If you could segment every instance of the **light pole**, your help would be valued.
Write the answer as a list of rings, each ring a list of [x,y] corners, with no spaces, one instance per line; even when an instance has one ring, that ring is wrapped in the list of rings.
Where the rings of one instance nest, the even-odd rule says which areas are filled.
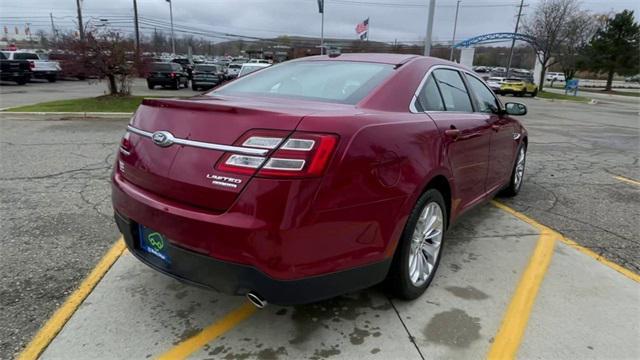
[[[318,5],[319,11],[321,14],[321,37],[320,42],[321,40],[320,49],[320,55],[324,55],[324,0],[318,0]]]
[[[171,34],[172,50],[172,54],[176,55],[175,46],[174,27],[173,23],[172,6],[172,1],[170,0],[165,0],[169,3],[170,9],[170,14],[171,30]]]
[[[462,0],[458,0],[457,2],[455,16],[453,32],[451,48],[450,55],[450,61],[453,61],[454,54],[455,36],[456,38],[457,22],[458,18],[459,8],[461,1]]]
[[[136,63],[139,63],[140,57],[140,38],[139,29],[138,14],[137,1],[133,0],[134,16],[135,39],[136,41],[136,50],[135,57]]]
[[[428,19],[426,35],[424,51],[424,56],[429,56],[431,51],[432,43],[433,22],[434,18],[435,6],[435,0],[430,0],[429,4]]]

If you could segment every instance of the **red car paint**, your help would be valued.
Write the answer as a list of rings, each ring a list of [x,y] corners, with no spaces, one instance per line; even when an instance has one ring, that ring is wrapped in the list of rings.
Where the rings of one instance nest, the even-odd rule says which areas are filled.
[[[113,205],[117,213],[162,233],[175,245],[216,259],[251,266],[273,279],[284,280],[302,279],[366,265],[392,257],[408,216],[420,194],[432,183],[448,188],[447,200],[450,224],[470,207],[492,197],[509,180],[519,142],[527,140],[526,132],[519,122],[509,117],[479,113],[434,112],[426,113],[410,112],[410,104],[423,78],[433,66],[443,65],[465,69],[449,62],[420,56],[381,54],[344,54],[337,57],[313,57],[295,61],[354,61],[392,64],[396,66],[392,74],[355,105],[293,99],[216,95],[196,97],[188,100],[145,100],[129,124],[149,132],[169,131],[177,138],[227,145],[240,145],[248,132],[266,130],[281,134],[327,134],[337,140],[321,176],[290,178],[222,171],[218,165],[225,152],[178,145],[159,147],[147,138],[131,133],[125,138],[113,176]],[[241,182],[236,188],[213,186],[209,176],[233,177]],[[455,140],[445,134],[453,125],[461,132]],[[523,134],[514,141],[513,133]]]

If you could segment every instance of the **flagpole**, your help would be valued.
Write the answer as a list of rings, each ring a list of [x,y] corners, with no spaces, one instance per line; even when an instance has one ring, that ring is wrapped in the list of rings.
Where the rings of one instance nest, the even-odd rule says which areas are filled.
[[[320,43],[321,51],[321,55],[325,54],[324,53],[324,11],[322,11],[321,16],[321,45]]]

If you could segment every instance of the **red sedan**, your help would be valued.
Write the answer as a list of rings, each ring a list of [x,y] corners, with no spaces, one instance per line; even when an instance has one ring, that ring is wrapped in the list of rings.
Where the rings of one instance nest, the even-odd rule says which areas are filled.
[[[528,135],[523,126],[509,115],[524,115],[527,107],[518,103],[502,104],[484,82],[471,71],[450,62],[422,56],[386,54],[345,54],[299,59],[261,70],[229,83],[206,94],[186,100],[146,99],[131,119],[121,143],[113,178],[113,203],[116,221],[130,250],[138,259],[155,269],[176,278],[231,294],[246,295],[257,305],[309,303],[386,281],[396,296],[411,300],[421,295],[432,281],[439,263],[447,228],[464,212],[500,192],[515,196],[522,186]]]

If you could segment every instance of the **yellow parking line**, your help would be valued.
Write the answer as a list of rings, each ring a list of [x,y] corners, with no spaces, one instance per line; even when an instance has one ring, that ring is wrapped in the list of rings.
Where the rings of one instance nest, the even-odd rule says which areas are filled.
[[[500,328],[497,333],[487,355],[487,359],[514,359],[521,344],[536,297],[552,258],[556,240],[560,241],[637,282],[640,282],[640,275],[624,268],[610,261],[590,250],[565,237],[556,231],[501,203],[494,200],[492,204],[497,207],[538,229],[541,233],[533,253],[512,297],[511,301],[503,318]]]
[[[524,335],[531,312],[538,292],[548,268],[552,258],[555,244],[555,234],[551,232],[545,231],[540,235],[535,249],[512,297],[511,301],[503,318],[501,325],[487,356],[488,359],[514,359]]]
[[[205,345],[228,331],[250,316],[256,311],[256,307],[247,301],[241,306],[225,316],[225,317],[209,326],[194,336],[180,343],[163,354],[158,357],[158,360],[167,360],[184,359],[201,348]]]
[[[619,265],[612,262],[604,257],[566,237],[558,232],[546,226],[541,224],[521,213],[493,199],[492,204],[497,207],[509,213],[538,229],[542,232],[547,231],[555,233],[558,240],[592,258],[610,268],[635,281],[640,283],[640,275]]]
[[[612,176],[616,179],[633,185],[640,186],[640,181],[639,181],[629,178],[621,176]]]
[[[121,236],[89,274],[80,284],[78,287],[55,312],[49,320],[45,323],[27,346],[17,357],[18,360],[37,359],[55,337],[61,330],[78,308],[124,251],[126,247]]]

